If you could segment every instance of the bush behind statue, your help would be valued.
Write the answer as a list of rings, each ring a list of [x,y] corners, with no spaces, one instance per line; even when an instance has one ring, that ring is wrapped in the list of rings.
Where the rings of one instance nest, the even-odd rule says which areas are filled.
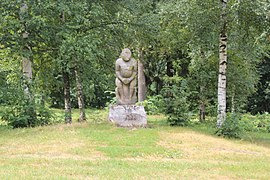
[[[165,111],[165,103],[164,98],[160,95],[157,95],[153,96],[148,96],[147,99],[142,102],[139,102],[135,104],[144,106],[145,110],[146,111],[148,115],[156,115],[162,113],[166,112]]]

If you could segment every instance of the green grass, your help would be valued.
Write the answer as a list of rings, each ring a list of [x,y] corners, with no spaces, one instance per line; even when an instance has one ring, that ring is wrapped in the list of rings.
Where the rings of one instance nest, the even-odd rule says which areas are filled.
[[[166,125],[165,116],[148,116],[149,128],[140,129],[118,128],[107,122],[107,110],[87,110],[88,122],[80,124],[75,122],[78,117],[77,109],[74,114],[74,122],[72,125],[58,124],[44,127],[17,129],[11,129],[5,126],[0,126],[0,179],[269,179],[270,175],[270,163],[269,134],[263,133],[248,134],[247,139],[242,140],[226,139],[214,136],[213,131],[210,126],[200,125],[196,125],[192,127],[170,127]],[[63,118],[62,111],[54,109],[56,118]]]

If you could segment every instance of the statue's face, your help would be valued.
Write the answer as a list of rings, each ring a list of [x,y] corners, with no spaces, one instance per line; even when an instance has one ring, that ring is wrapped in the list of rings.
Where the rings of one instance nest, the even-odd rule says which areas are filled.
[[[124,48],[126,49],[123,49],[121,54],[120,57],[125,61],[129,61],[129,60],[131,57],[131,52],[128,48]]]

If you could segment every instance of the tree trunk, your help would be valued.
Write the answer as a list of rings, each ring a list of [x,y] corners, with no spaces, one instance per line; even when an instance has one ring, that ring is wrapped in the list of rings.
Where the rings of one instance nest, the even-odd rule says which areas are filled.
[[[147,87],[146,86],[146,80],[144,70],[145,70],[144,67],[143,63],[144,61],[144,53],[142,49],[140,49],[139,52],[138,69],[138,101],[140,102],[145,100],[146,98]]]
[[[169,77],[173,77],[174,74],[173,65],[172,61],[168,60],[166,64],[167,67],[165,68],[167,68],[166,73],[168,76]]]
[[[78,121],[81,122],[86,121],[85,111],[85,107],[83,94],[82,85],[79,72],[78,71],[78,66],[76,65],[74,70],[75,74],[76,81],[77,93],[78,104],[80,112],[80,115]]]
[[[65,123],[70,124],[72,123],[71,105],[70,90],[70,82],[69,73],[64,70],[63,69],[63,74],[64,90],[64,96],[65,112]],[[63,24],[64,22],[65,24],[65,14],[66,13],[62,12],[60,17]],[[62,65],[64,66],[66,65]],[[64,68],[66,67],[62,67]]]
[[[200,102],[199,109],[200,113],[199,114],[199,118],[200,122],[205,122],[205,118],[206,114],[205,110],[206,106],[206,101],[207,101],[205,96],[206,86],[204,85],[204,81],[201,77],[200,80],[200,93],[199,100],[200,98],[199,104]],[[206,62],[206,58],[205,54],[203,50],[201,50],[201,59],[202,63],[205,63]]]
[[[35,100],[31,90],[32,78],[32,64],[30,59],[25,57],[22,58],[22,62],[23,80],[24,78],[23,86],[25,98],[26,98],[27,106],[23,106],[24,110],[27,114],[29,116],[28,121],[28,126],[30,126],[34,125],[36,120],[37,120],[37,117],[35,105]],[[30,52],[30,49],[29,50]]]
[[[32,63],[29,57],[30,57],[31,51],[31,47],[27,44],[27,40],[29,36],[29,34],[27,31],[26,21],[25,20],[23,15],[27,14],[28,12],[28,8],[27,4],[23,3],[20,8],[20,21],[22,21],[23,22],[24,30],[22,33],[22,37],[24,45],[23,44],[22,62],[22,68],[24,81],[24,85],[23,86],[25,94],[28,98],[30,101],[32,97],[31,93],[30,88],[30,87],[32,79]]]
[[[226,78],[227,58],[227,17],[226,13],[227,5],[227,0],[221,0],[222,7],[221,18],[222,25],[220,34],[219,57],[219,68],[218,87],[218,110],[217,123],[217,127],[221,129],[222,125],[226,119]]]
[[[205,122],[205,117],[206,111],[205,113],[206,103],[206,98],[204,96],[204,90],[205,90],[204,86],[201,85],[200,88],[200,102],[199,109],[200,113],[199,114],[199,118],[200,122]]]
[[[69,74],[67,72],[63,72],[64,89],[64,93],[65,109],[65,121],[66,123],[70,123],[71,124],[72,122],[71,109],[70,92],[70,83]]]
[[[37,116],[35,106],[35,101],[33,97],[34,97],[31,90],[32,80],[32,63],[30,59],[31,53],[31,47],[28,45],[27,40],[29,36],[29,34],[27,31],[27,25],[26,20],[25,20],[23,15],[28,14],[28,8],[27,4],[23,3],[20,8],[20,11],[19,16],[20,20],[23,24],[24,28],[22,35],[23,43],[22,62],[23,80],[24,80],[23,84],[23,88],[27,104],[27,106],[23,106],[23,111],[25,111],[29,117],[28,120],[28,126],[32,126],[35,122],[37,120]]]
[[[30,98],[32,97],[31,94],[30,90],[30,86],[32,79],[32,64],[29,58],[23,57],[22,60],[22,67],[24,79],[25,80],[24,85],[24,91],[26,96]]]
[[[235,113],[235,86],[233,86],[232,91],[231,104],[231,113]]]
[[[205,122],[205,103],[202,101],[200,104],[200,109],[199,107],[200,111],[200,120],[199,118],[200,122]]]

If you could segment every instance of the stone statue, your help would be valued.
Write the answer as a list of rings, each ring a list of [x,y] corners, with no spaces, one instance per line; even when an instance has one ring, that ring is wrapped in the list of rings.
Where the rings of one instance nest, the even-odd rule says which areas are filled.
[[[137,100],[135,86],[136,88],[137,65],[137,61],[133,58],[131,58],[131,52],[128,48],[124,48],[126,49],[123,49],[120,55],[120,58],[117,59],[115,67],[116,73],[116,80],[115,82],[117,87],[116,88],[116,99],[117,99],[116,103],[119,105],[131,105],[135,104]]]
[[[137,61],[133,58],[131,58],[131,52],[127,47],[121,51],[120,57],[116,61],[115,67],[116,71],[116,78],[115,82],[117,86],[115,90],[116,94],[116,105],[111,105],[109,111],[109,115],[108,117],[109,121],[120,127],[147,127],[147,116],[145,110],[143,106],[135,105],[137,98],[136,94],[137,72]]]

